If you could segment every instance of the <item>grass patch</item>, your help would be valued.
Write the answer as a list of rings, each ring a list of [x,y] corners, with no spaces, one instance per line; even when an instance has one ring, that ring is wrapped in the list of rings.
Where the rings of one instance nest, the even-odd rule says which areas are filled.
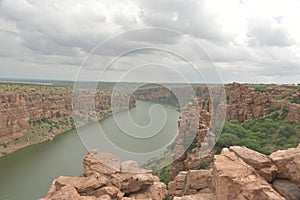
[[[260,86],[258,86],[253,89],[257,92],[268,92],[267,87],[268,86],[262,85]]]

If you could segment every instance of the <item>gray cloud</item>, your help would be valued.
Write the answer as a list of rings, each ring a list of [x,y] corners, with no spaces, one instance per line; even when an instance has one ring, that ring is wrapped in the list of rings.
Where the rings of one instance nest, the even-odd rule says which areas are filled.
[[[249,19],[248,22],[248,31],[249,43],[252,47],[253,45],[270,46],[279,46],[281,47],[293,45],[294,41],[293,40],[289,35],[289,34],[283,27],[279,25],[281,23],[278,23],[278,27],[274,27],[274,26],[271,21],[262,19]]]
[[[218,24],[216,19],[217,17],[211,14],[206,11],[205,5],[202,0],[197,1],[191,0],[184,1],[178,0],[167,0],[163,1],[157,0],[150,1],[135,1],[143,10],[141,18],[147,25],[161,27],[165,27],[177,30],[182,32],[185,34],[190,34],[193,36],[207,39],[215,42],[222,43],[227,43],[231,39],[230,35],[220,29],[220,25]]]
[[[84,0],[56,0],[50,1],[18,0],[0,0],[0,64],[1,76],[19,77],[24,76],[35,78],[63,78],[62,72],[66,72],[65,79],[73,79],[81,64],[92,48],[96,45],[110,37],[129,30],[146,27],[159,27],[173,29],[182,33],[198,42],[206,51],[220,69],[226,81],[244,81],[265,80],[268,76],[270,81],[277,80],[289,82],[299,81],[300,47],[285,26],[286,17],[279,15],[269,19],[261,18],[249,18],[245,27],[245,41],[239,44],[233,36],[237,33],[222,29],[227,26],[219,23],[222,16],[217,13],[213,14],[207,7],[205,0],[189,0],[185,1],[177,0],[148,0],[144,1],[134,0],[119,1],[115,0],[90,1]],[[116,38],[108,45],[94,51],[90,59],[86,77],[89,77],[88,71],[104,69],[101,64],[105,60],[109,60],[118,55],[127,49],[134,49],[143,45],[157,47],[179,45],[181,51],[193,53],[192,49],[182,41],[182,36],[175,34],[157,31],[136,33],[135,32]],[[145,52],[140,51],[133,56],[125,56],[121,62],[111,68],[110,79],[119,76],[133,65],[140,63],[162,60],[168,56],[148,52],[149,57],[145,57]],[[169,59],[169,63],[176,68],[185,65],[175,59]]]

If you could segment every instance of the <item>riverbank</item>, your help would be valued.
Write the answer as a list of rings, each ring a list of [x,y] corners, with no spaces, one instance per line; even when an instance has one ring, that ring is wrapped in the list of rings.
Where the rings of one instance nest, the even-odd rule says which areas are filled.
[[[62,134],[76,129],[74,122],[71,116],[64,118],[52,120],[48,119],[44,119],[33,122],[33,127],[25,132],[24,136],[13,141],[7,142],[2,142],[0,145],[0,157],[5,156],[14,152],[18,150],[29,146],[47,141],[52,140],[57,136]],[[88,125],[88,124],[96,121],[100,121],[112,115],[111,109],[100,112],[97,113],[97,120],[86,122],[87,123],[81,122],[76,128],[80,127]]]

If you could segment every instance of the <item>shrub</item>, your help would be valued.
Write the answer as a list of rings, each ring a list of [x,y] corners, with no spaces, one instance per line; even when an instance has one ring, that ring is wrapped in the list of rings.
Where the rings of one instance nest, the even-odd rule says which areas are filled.
[[[296,130],[292,127],[288,126],[286,126],[282,127],[279,131],[279,136],[281,137],[290,138],[291,136],[296,134]]]
[[[255,91],[258,92],[267,92],[267,86],[261,85],[263,86],[259,86],[255,87]]]
[[[257,151],[264,154],[269,154],[271,153],[262,147],[264,146],[260,143],[261,142],[257,140],[252,138],[243,138],[241,141],[241,145],[253,150]]]
[[[222,133],[219,138],[217,142],[217,146],[222,149],[223,148],[232,146],[236,145],[239,145],[240,143],[240,139],[235,135],[231,133]]]
[[[59,118],[61,117],[61,115],[60,111],[57,111],[56,113],[56,117]]]
[[[281,112],[280,118],[281,120],[285,119],[288,114],[289,110],[288,110],[287,106],[283,106]]]
[[[170,180],[169,179],[169,166],[167,166],[161,169],[157,170],[154,171],[154,175],[155,175],[159,177],[161,182],[165,183],[167,186]]]
[[[245,135],[246,131],[241,125],[229,122],[226,122],[224,125],[222,132],[229,133],[236,135],[238,137],[243,137]]]
[[[290,102],[293,103],[300,104],[300,99],[295,97],[294,97],[290,99]]]
[[[200,169],[207,169],[209,167],[209,163],[205,162],[201,162],[200,167]]]

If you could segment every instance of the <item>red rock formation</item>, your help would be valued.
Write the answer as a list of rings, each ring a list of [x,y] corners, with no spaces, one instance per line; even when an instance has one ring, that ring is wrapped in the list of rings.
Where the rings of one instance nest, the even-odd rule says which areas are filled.
[[[223,149],[221,155],[215,155],[212,169],[208,170],[192,170],[180,172],[168,185],[169,195],[175,199],[181,200],[190,199],[203,199],[207,198],[211,199],[222,200],[266,199],[264,200],[275,199],[282,200],[286,199],[291,200],[295,200],[299,199],[300,195],[299,175],[300,171],[298,162],[299,157],[300,143],[297,148],[293,148],[286,150],[274,152],[269,157],[244,147],[232,147]],[[263,171],[272,172],[272,179],[263,172]],[[269,184],[270,180],[273,184]]]
[[[43,118],[52,119],[66,117],[70,117],[72,109],[72,88],[41,86],[35,86],[35,89],[28,90],[24,89],[24,85],[15,84],[20,88],[15,91],[1,91],[0,96],[0,141],[10,141],[20,137],[31,127],[30,122],[42,119]],[[252,117],[264,116],[268,113],[268,109],[272,106],[281,106],[286,105],[289,111],[285,120],[300,122],[300,104],[292,103],[287,100],[293,98],[300,98],[300,90],[296,91],[285,99],[280,101],[276,100],[278,96],[288,92],[296,87],[294,86],[269,86],[268,92],[256,92],[250,85],[234,83],[226,85],[227,105],[227,111],[226,120],[234,120],[243,121]],[[88,111],[93,109],[104,110],[110,107],[111,101],[111,96],[110,92],[106,91],[101,93],[97,92],[96,98],[88,92],[76,96],[73,107],[78,110]],[[135,91],[134,95],[136,99],[145,100],[149,100],[156,101],[160,99],[173,100],[177,98],[170,89],[163,87],[146,88]],[[202,107],[210,113],[212,108],[207,87],[201,86],[194,86],[195,94],[206,102]],[[186,87],[173,87],[172,90],[184,97],[187,92]],[[127,98],[120,98],[122,105],[128,105]],[[81,118],[87,118],[87,115],[82,115]],[[131,99],[134,105],[135,99]]]
[[[125,171],[121,171],[121,161],[115,156],[108,153],[102,153],[94,152],[88,154],[84,159],[83,166],[84,164],[84,170],[81,176],[75,177],[67,177],[61,176],[53,181],[52,185],[44,200],[65,199],[113,199],[124,200],[145,199],[162,200],[167,197],[167,193],[166,184],[159,182],[159,179],[152,174],[152,171],[145,173],[133,173]]]
[[[211,116],[209,112],[202,107],[205,107],[205,102],[198,98],[194,98],[183,110],[182,114],[178,122],[179,133],[176,139],[175,151],[173,153],[173,157],[176,161],[171,164],[170,169],[170,178],[172,181],[179,171],[194,169],[199,169],[202,162],[211,162],[212,158],[212,151],[206,152],[207,155],[201,156],[205,149],[204,147],[207,146],[207,147],[214,146],[213,142],[214,140],[214,134],[208,130],[209,125],[211,120]],[[194,139],[194,136],[197,141],[196,146],[185,153],[183,152],[189,148],[184,146],[186,139]],[[204,141],[205,136],[207,140]],[[179,158],[178,155],[182,155]]]
[[[236,147],[224,148],[220,155],[215,155],[213,164],[211,169],[207,170],[195,170],[181,171],[168,185],[168,192],[164,183],[159,182],[158,177],[153,176],[152,172],[140,173],[133,173],[121,170],[122,166],[120,159],[111,154],[94,152],[87,155],[84,159],[84,170],[81,176],[73,177],[67,177],[61,176],[53,181],[51,187],[46,196],[43,200],[68,199],[106,199],[129,200],[139,200],[143,199],[152,200],[162,200],[166,199],[181,200],[236,200],[255,199],[264,200],[296,200],[300,198],[300,193],[298,175],[300,171],[297,164],[299,155],[300,145],[296,148],[275,152],[270,156],[264,156],[259,153],[244,147]],[[276,165],[275,176],[272,184],[268,183],[268,178],[260,174],[262,169],[271,169]],[[123,162],[132,165],[133,161]]]
[[[11,141],[22,136],[28,129],[32,127],[32,122],[43,119],[53,119],[71,117],[72,109],[72,105],[75,110],[75,114],[82,118],[84,122],[93,121],[97,120],[97,116],[90,112],[96,109],[97,111],[110,109],[111,105],[111,95],[109,91],[96,92],[94,96],[89,90],[80,90],[78,95],[73,96],[73,106],[72,103],[72,88],[64,87],[36,86],[34,91],[22,91],[8,92],[2,91],[0,94],[0,141]],[[127,105],[129,102],[122,101],[119,105],[121,107]],[[130,102],[130,106],[136,102],[134,98]],[[122,100],[125,98],[120,94],[122,98],[116,98]]]

